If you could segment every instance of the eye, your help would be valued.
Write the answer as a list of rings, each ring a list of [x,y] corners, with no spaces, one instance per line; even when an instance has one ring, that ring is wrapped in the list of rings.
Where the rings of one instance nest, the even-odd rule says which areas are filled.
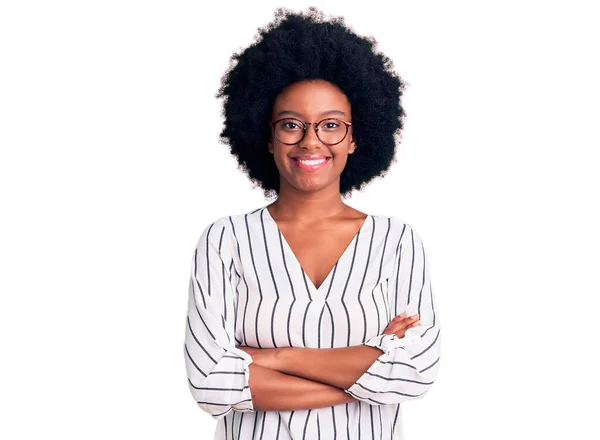
[[[340,129],[341,125],[337,120],[333,119],[329,119],[322,122],[321,122],[320,126],[322,130],[327,131],[336,131]]]
[[[280,121],[279,125],[280,129],[287,131],[297,131],[303,129],[303,128],[300,122],[296,120],[292,119],[286,119],[288,120],[284,120]]]

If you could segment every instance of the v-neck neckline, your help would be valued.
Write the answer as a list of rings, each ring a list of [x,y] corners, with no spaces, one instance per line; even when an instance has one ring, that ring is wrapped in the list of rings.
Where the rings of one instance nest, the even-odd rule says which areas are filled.
[[[359,228],[338,258],[323,281],[318,288],[314,284],[302,266],[299,260],[275,220],[271,215],[266,206],[262,208],[268,218],[276,228],[278,233],[282,240],[284,246],[289,252],[294,261],[294,264],[299,268],[306,283],[312,291],[319,293],[326,285],[330,284],[330,281],[340,262],[350,250],[355,242],[368,226],[368,221],[372,215],[367,214],[360,228]]]

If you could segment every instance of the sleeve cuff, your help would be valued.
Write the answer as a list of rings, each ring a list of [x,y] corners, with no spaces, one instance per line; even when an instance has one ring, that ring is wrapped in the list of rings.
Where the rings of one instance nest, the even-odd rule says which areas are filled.
[[[227,348],[227,352],[231,354],[231,355],[235,355],[241,358],[247,362],[244,364],[246,371],[247,369],[247,365],[250,365],[253,361],[253,359],[251,355],[244,351],[235,347],[231,347],[233,348]]]
[[[386,354],[390,353],[393,349],[402,348],[412,345],[420,339],[420,335],[417,328],[413,328],[406,330],[404,338],[399,338],[394,334],[390,335],[386,334],[379,335],[369,339],[363,344],[373,347],[379,348]]]
[[[231,405],[233,406],[231,407],[238,411],[254,411],[254,404],[253,406],[251,391],[249,387],[249,377],[250,373],[249,366],[253,361],[252,356],[246,352],[234,347],[227,349],[228,354],[233,356],[237,356],[243,359],[242,363],[244,372],[244,387],[242,391],[242,395],[238,404]]]
[[[225,353],[215,366],[213,370],[204,380],[201,386],[196,391],[197,401],[201,408],[217,420],[229,414],[232,410],[240,412],[255,412],[252,395],[249,385],[249,377],[250,373],[249,366],[253,361],[252,357],[247,353],[239,349],[231,347],[226,349]],[[215,374],[215,372],[230,372],[234,374]]]
[[[375,396],[376,393],[371,389],[371,383],[375,382],[377,378],[385,378],[389,374],[390,366],[384,362],[394,356],[395,349],[402,349],[409,344],[411,344],[415,336],[411,336],[410,328],[403,338],[399,338],[394,334],[390,335],[384,334],[373,337],[364,342],[365,345],[377,348],[383,351],[383,352],[364,373],[358,378],[354,384],[344,391],[356,398],[373,403],[382,403],[369,397]]]

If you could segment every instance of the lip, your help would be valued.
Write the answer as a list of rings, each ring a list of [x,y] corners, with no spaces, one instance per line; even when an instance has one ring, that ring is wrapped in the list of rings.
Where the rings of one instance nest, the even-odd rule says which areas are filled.
[[[330,161],[331,157],[327,156],[297,156],[291,158],[291,159],[295,166],[301,169],[309,171],[314,171],[319,169],[323,167]],[[308,160],[313,160],[326,159],[322,163],[315,165],[311,165],[303,164],[297,160],[299,159]]]
[[[299,155],[297,156],[292,157],[292,159],[314,160],[316,160],[324,158],[328,158],[331,156],[321,155]]]

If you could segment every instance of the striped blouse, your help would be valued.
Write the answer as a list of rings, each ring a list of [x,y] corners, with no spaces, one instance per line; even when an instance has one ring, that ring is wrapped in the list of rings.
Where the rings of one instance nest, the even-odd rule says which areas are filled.
[[[206,227],[199,238],[192,261],[184,351],[185,363],[190,392],[200,408],[218,420],[213,440],[388,439],[404,439],[401,404],[405,401],[422,398],[432,386],[440,366],[440,321],[433,296],[426,255],[421,239],[413,228],[397,217],[369,215],[321,285],[316,288],[306,274],[266,207],[243,214],[221,217]],[[380,348],[383,352],[346,392],[358,401],[322,408],[287,411],[259,411],[254,409],[249,386],[249,364],[253,361],[251,356],[235,346],[263,348],[286,347],[334,348],[362,344]],[[421,325],[407,330],[403,338],[382,333],[390,320],[404,311],[419,314]]]

